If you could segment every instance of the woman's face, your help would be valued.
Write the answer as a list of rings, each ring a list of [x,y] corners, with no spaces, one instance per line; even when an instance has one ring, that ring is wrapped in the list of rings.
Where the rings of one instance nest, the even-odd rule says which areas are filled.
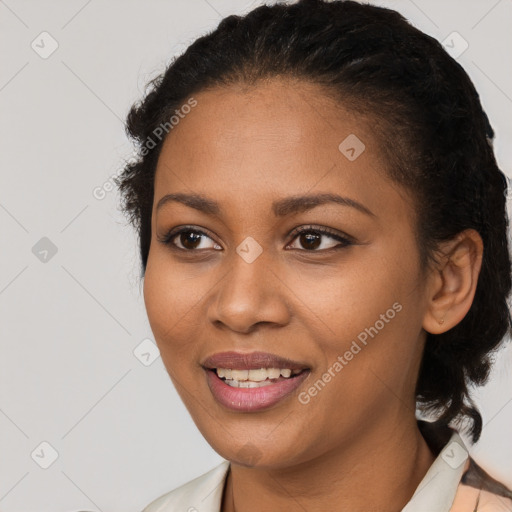
[[[144,295],[149,321],[167,371],[200,431],[221,456],[238,464],[278,468],[298,464],[347,447],[367,431],[391,432],[407,418],[414,422],[414,391],[424,339],[425,290],[414,233],[415,211],[404,190],[388,180],[371,124],[328,99],[316,85],[275,79],[257,86],[220,88],[193,95],[198,104],[182,117],[166,139],[156,169],[151,245],[144,283]],[[327,194],[344,199],[327,201],[290,198]],[[167,237],[171,229],[187,226],[188,232]],[[162,199],[168,194],[181,194],[182,200]],[[207,203],[183,197],[200,195]]]

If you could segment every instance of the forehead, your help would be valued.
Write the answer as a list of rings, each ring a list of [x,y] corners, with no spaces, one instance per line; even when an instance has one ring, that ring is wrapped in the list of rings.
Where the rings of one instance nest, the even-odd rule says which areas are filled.
[[[169,192],[199,192],[229,202],[265,202],[279,197],[305,193],[309,191],[329,191],[357,196],[357,201],[383,208],[386,202],[396,200],[398,190],[385,173],[385,162],[376,136],[372,132],[370,122],[331,97],[318,85],[299,81],[275,79],[253,85],[235,85],[203,91],[194,95],[197,105],[175,125],[164,142],[157,166],[155,181],[155,198]]]
[[[238,84],[210,89],[194,95],[198,105],[175,126],[164,145],[173,147],[182,144],[194,145],[196,150],[194,154],[200,156],[206,152],[221,153],[225,158],[239,153],[240,149],[257,151],[262,148],[273,152],[289,150],[295,150],[299,147],[309,151],[315,146],[324,151],[330,142],[335,142],[343,135],[343,131],[350,130],[367,138],[365,124],[362,118],[328,96],[320,86],[307,82],[289,79],[274,78],[251,85]],[[326,133],[332,136],[325,140]]]

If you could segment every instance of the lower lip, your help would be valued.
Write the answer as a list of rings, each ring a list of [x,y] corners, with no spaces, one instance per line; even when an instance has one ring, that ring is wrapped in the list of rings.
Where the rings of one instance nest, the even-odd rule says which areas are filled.
[[[288,378],[269,385],[256,388],[235,388],[228,385],[221,379],[217,375],[215,371],[205,370],[207,374],[208,385],[213,395],[218,402],[229,409],[241,412],[248,412],[259,411],[271,407],[292,393],[306,379],[310,372],[306,370],[295,377]]]

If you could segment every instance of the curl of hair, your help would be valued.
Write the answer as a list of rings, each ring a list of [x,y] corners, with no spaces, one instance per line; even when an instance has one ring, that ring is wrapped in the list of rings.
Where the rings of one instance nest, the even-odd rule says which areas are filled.
[[[156,129],[194,93],[212,88],[239,84],[249,86],[263,80],[282,77],[316,84],[346,108],[357,113],[369,122],[388,164],[386,170],[390,178],[407,188],[415,199],[417,218],[417,240],[424,270],[435,262],[438,244],[469,228],[477,230],[484,242],[483,261],[472,306],[462,321],[446,333],[435,335],[428,333],[416,388],[417,403],[421,411],[438,414],[438,421],[445,424],[470,420],[469,432],[476,443],[482,430],[482,419],[470,397],[469,386],[484,384],[489,374],[492,356],[512,327],[512,321],[507,300],[511,287],[511,260],[507,241],[508,221],[506,209],[507,179],[497,166],[492,145],[494,133],[472,82],[461,66],[449,56],[438,41],[413,27],[397,11],[350,1],[301,0],[294,4],[262,5],[242,17],[233,15],[223,19],[215,30],[199,38],[150,83],[144,100],[132,106],[127,118],[126,130],[139,149],[138,158],[127,165],[117,181],[122,197],[122,208],[138,232],[143,276],[145,272],[151,239],[151,216],[156,166],[164,137],[149,151],[142,151]]]

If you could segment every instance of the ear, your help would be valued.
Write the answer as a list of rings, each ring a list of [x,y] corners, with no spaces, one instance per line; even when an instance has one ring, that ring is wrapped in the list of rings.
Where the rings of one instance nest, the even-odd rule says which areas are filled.
[[[478,232],[473,229],[467,229],[448,242],[442,242],[437,255],[438,262],[428,277],[427,290],[427,305],[422,326],[428,333],[439,334],[448,331],[462,320],[470,309],[476,290],[478,278],[481,267],[483,251],[483,242]]]

